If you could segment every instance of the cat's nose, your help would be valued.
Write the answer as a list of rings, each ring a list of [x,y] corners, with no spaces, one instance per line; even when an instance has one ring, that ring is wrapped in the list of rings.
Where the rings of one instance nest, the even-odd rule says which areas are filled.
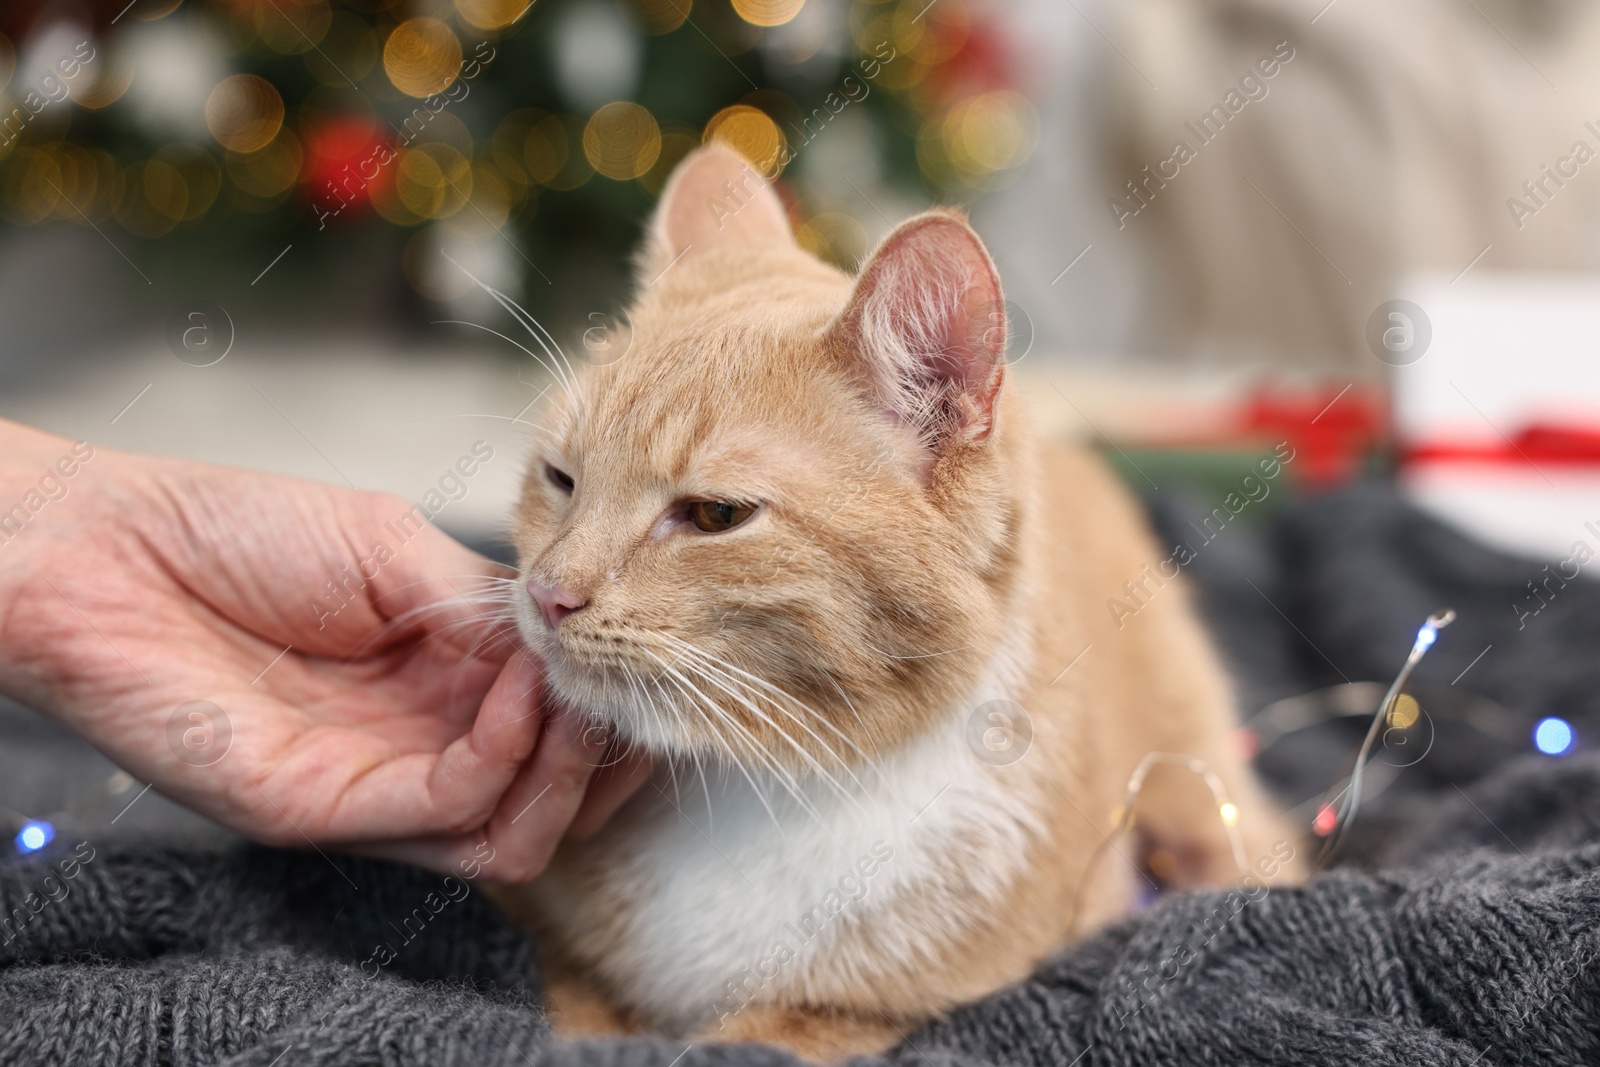
[[[554,631],[565,616],[587,604],[585,599],[560,586],[547,585],[536,579],[528,579],[527,588],[540,609],[541,614],[548,627]]]

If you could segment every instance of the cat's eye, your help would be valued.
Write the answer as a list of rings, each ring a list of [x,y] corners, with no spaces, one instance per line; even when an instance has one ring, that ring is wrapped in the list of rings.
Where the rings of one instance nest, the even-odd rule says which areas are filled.
[[[553,466],[547,464],[545,468],[546,477],[551,483],[563,491],[569,493],[573,491],[575,484],[574,479],[567,473]]]
[[[725,531],[739,525],[748,519],[756,509],[752,506],[726,501],[691,501],[688,506],[688,517],[695,527],[704,532],[716,533]]]

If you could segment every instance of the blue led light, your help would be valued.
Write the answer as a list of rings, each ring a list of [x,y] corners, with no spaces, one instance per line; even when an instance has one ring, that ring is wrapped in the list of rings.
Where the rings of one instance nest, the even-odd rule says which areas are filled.
[[[50,823],[35,820],[25,823],[15,836],[15,844],[19,852],[26,854],[38,851],[54,839],[56,831]]]
[[[1414,645],[1414,651],[1426,651],[1435,642],[1437,635],[1437,628],[1432,622],[1423,625],[1419,630]]]
[[[1533,740],[1539,751],[1549,755],[1564,755],[1572,749],[1576,740],[1574,730],[1569,723],[1559,717],[1548,717],[1539,721],[1534,729]]]

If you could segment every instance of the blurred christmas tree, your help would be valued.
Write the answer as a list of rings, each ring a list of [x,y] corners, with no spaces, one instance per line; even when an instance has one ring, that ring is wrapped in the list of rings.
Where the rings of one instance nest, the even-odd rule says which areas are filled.
[[[467,269],[567,330],[626,290],[623,265],[645,214],[675,162],[702,140],[722,137],[765,166],[790,205],[799,239],[823,256],[851,266],[888,222],[929,199],[960,202],[1003,181],[1033,150],[1036,116],[1007,82],[1007,60],[988,5],[975,0],[354,0],[98,0],[94,3],[10,2],[0,14],[0,218],[17,227],[64,222],[90,226],[191,263],[254,262],[288,246],[296,278],[326,280],[353,246],[389,265],[402,308],[458,300],[471,289]]]

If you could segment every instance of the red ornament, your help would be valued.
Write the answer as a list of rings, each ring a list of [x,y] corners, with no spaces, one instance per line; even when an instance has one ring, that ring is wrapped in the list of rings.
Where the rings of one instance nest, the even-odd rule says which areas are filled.
[[[395,150],[390,139],[382,135],[374,123],[362,116],[330,119],[307,130],[303,134],[307,160],[302,172],[306,196],[324,219],[367,204],[376,190],[382,191],[392,183]]]

